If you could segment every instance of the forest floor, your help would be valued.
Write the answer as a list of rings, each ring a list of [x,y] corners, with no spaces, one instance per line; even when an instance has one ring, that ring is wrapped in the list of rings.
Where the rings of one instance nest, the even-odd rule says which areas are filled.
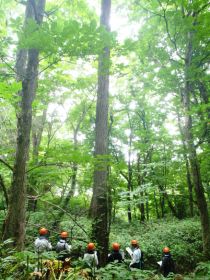
[[[161,260],[162,256],[162,248],[166,246],[170,247],[172,256],[176,265],[176,275],[171,275],[166,279],[173,280],[187,280],[191,279],[198,280],[210,280],[210,262],[204,262],[202,254],[202,240],[201,236],[200,223],[198,218],[181,220],[169,219],[164,220],[147,222],[143,224],[136,221],[130,224],[121,220],[116,220],[112,225],[110,237],[110,244],[113,242],[120,242],[122,250],[131,244],[129,240],[138,239],[140,247],[144,254],[144,270],[129,271],[129,256],[126,255],[126,261],[122,266],[118,266],[111,264],[97,271],[97,278],[91,279],[107,280],[111,279],[120,280],[160,280],[165,279],[159,272],[157,262]],[[4,244],[1,244],[0,269],[0,279],[18,279],[22,280],[29,279],[39,279],[37,278],[31,278],[31,274],[37,266],[37,261],[32,261],[35,257],[33,243],[36,233],[28,231],[27,234],[26,246],[28,250],[20,253],[4,249]],[[89,279],[86,272],[81,270],[81,262],[76,259],[73,263],[74,268],[68,272],[68,276],[57,278],[54,271],[51,279],[72,279],[76,280]],[[87,238],[79,227],[74,233],[75,238],[72,241],[72,246],[75,250],[79,249],[81,253],[81,257],[85,250],[86,243],[80,240]],[[49,252],[42,258],[51,259],[56,259],[56,252]],[[90,222],[85,218],[79,220],[85,225],[87,233],[90,229]],[[53,236],[50,236],[51,242],[54,244]],[[63,223],[67,224],[65,217]],[[51,266],[51,272],[55,269]]]

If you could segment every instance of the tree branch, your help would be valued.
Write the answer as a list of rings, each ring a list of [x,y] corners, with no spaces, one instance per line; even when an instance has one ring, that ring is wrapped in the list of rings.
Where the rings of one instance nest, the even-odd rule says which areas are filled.
[[[89,236],[88,232],[85,230],[83,225],[81,225],[77,222],[77,218],[74,218],[70,213],[59,206],[55,204],[45,200],[41,199],[40,199],[41,201],[50,205],[58,209],[63,212],[68,216],[69,216],[74,223],[88,236]]]
[[[45,166],[55,166],[67,168],[68,167],[72,167],[72,166],[68,164],[61,163],[57,162],[59,163],[42,163],[31,168],[26,171],[26,173],[28,173],[34,170],[35,169]]]
[[[13,167],[12,167],[6,162],[1,158],[0,159],[1,164],[2,163],[12,171],[13,171]]]
[[[139,3],[137,4],[145,11],[151,14],[161,17],[164,17],[162,15],[153,11],[148,9],[141,4]]]
[[[180,59],[185,60],[184,57],[181,56],[178,52],[177,43],[176,45],[176,40],[173,39],[170,33],[169,28],[168,20],[166,16],[166,8],[164,8],[160,0],[157,0],[159,4],[162,9],[163,13],[163,16],[162,16],[165,22],[166,30],[168,37],[174,47],[176,51],[176,53],[179,57]]]
[[[8,208],[9,202],[9,200],[6,187],[2,176],[0,173],[0,185],[2,188],[4,195],[6,203],[7,208]]]
[[[196,10],[196,15],[197,15],[210,5],[210,2],[209,2],[205,4],[197,11]]]

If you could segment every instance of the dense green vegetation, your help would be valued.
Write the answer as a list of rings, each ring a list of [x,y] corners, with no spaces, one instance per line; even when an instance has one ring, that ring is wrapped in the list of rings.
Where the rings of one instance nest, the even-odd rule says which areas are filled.
[[[51,279],[88,279],[87,272],[82,270],[82,257],[88,242],[95,242],[99,256],[99,268],[96,273],[96,279],[162,279],[156,263],[161,259],[163,246],[169,246],[176,264],[176,272],[181,275],[172,275],[167,279],[210,279],[210,145],[209,60],[210,3],[206,0],[135,0],[79,0],[75,1],[51,0],[28,0],[24,1],[2,0],[0,4],[0,216],[1,235],[0,254],[0,274],[3,279],[33,279],[32,273],[37,267],[37,257],[34,251],[34,241],[40,227],[45,226],[50,230],[50,241],[55,245],[61,230],[69,231],[69,239],[73,247],[71,270],[65,275],[58,276],[51,268]],[[107,255],[112,242],[119,242],[123,250],[133,239],[137,239],[144,254],[145,269],[131,272],[128,268],[129,258],[120,266],[107,265]],[[42,257],[53,261],[57,254],[53,250]]]
[[[132,278],[136,273],[136,277],[143,277],[141,279],[162,279],[160,274],[158,276],[158,267],[156,262],[160,260],[162,248],[166,244],[173,248],[172,253],[176,263],[176,268],[179,274],[185,275],[185,279],[202,279],[201,276],[207,279],[210,272],[208,262],[203,262],[201,235],[198,219],[189,219],[184,221],[171,220],[167,220],[159,222],[150,222],[145,225],[137,224],[131,224],[128,228],[128,223],[119,220],[116,224],[112,226],[110,242],[119,241],[123,249],[129,245],[129,241],[134,237],[140,241],[140,246],[144,253],[145,270],[133,273],[128,270],[129,259],[128,255],[125,262],[126,263],[118,266],[110,264],[97,272],[99,279],[120,279],[124,276],[124,279],[138,279],[140,278]],[[34,268],[37,267],[37,256],[33,251],[33,241],[36,236],[36,232],[32,230],[27,233],[26,243],[28,250],[22,253],[18,253],[5,248],[6,243],[1,244],[1,263],[0,270],[3,275],[7,276],[12,275],[13,279],[15,274],[17,279],[27,279],[28,275],[33,272]],[[89,232],[91,222],[81,217],[79,220],[84,226],[83,230],[75,226],[73,232],[72,246],[75,253],[79,253],[80,261],[77,256],[72,263],[76,276],[76,271],[80,273],[81,260],[82,254],[85,251],[86,243],[89,240],[84,231]],[[73,224],[66,215],[63,220],[62,224],[70,233]],[[53,259],[57,256],[55,252],[48,252],[43,255],[43,259]],[[57,241],[58,232],[51,232],[51,241],[55,244]],[[40,222],[45,221],[39,214]],[[198,265],[194,273],[188,274],[193,270]],[[31,218],[35,223],[35,216]],[[171,279],[175,279],[173,275]]]

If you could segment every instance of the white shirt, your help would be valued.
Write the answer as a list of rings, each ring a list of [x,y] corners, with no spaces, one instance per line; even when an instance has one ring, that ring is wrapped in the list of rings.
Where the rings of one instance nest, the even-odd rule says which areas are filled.
[[[132,250],[131,258],[132,258],[130,265],[130,266],[135,263],[139,263],[141,258],[141,250],[138,248],[134,248],[134,250]]]
[[[83,259],[90,267],[97,266],[98,264],[98,260],[97,253],[95,250],[94,253],[90,254],[91,253],[85,253]]]
[[[41,253],[45,251],[47,251],[52,250],[52,246],[50,242],[44,237],[39,237],[35,240],[35,244],[34,242],[36,252]]]

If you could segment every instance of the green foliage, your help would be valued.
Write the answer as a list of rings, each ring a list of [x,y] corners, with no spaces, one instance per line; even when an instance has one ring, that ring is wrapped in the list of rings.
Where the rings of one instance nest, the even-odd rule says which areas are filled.
[[[200,276],[200,280],[202,276],[205,276],[206,278],[210,278],[210,262],[201,262],[201,264],[200,262],[196,268],[195,273],[195,278],[199,279]]]
[[[0,107],[2,103],[1,100],[6,100],[6,101],[12,104],[14,104],[14,99],[18,100],[17,93],[21,88],[21,83],[19,82],[8,83],[6,82],[0,82]]]
[[[157,261],[161,260],[163,247],[168,246],[171,248],[171,252],[176,264],[176,268],[177,272],[191,271],[202,258],[202,251],[201,232],[199,228],[199,221],[190,219],[185,221],[169,220],[163,221],[158,223],[154,222],[148,223],[144,225],[136,222],[132,225],[128,227],[126,224],[116,223],[113,227],[110,238],[112,242],[119,242],[122,248],[129,246],[130,240],[135,239],[139,240],[140,247],[144,253],[145,264],[145,268],[151,269],[152,268],[157,269]]]
[[[102,28],[97,27],[97,23],[93,20],[88,23],[82,23],[76,20],[72,20],[64,21],[60,23],[56,22],[44,22],[42,26],[39,26],[34,20],[30,19],[27,23],[24,32],[19,35],[19,48],[22,49],[35,48],[39,50],[46,55],[56,55],[58,59],[65,55],[69,57],[82,57],[88,55],[95,55],[101,52],[105,46],[114,46],[114,35],[109,33]]]
[[[153,273],[152,271],[145,271],[147,270],[142,271],[137,269],[133,271],[131,271],[129,270],[127,265],[125,264],[108,264],[105,268],[101,268],[98,272],[99,275],[97,279],[111,280],[113,279],[118,280],[122,279],[131,280],[135,280],[139,279],[146,280],[150,280],[154,279],[161,280],[162,278],[161,276],[159,277]]]
[[[0,274],[2,278],[0,279],[5,279],[9,280],[12,279],[23,280],[31,278],[29,277],[30,273],[34,270],[36,263],[35,258],[36,258],[35,254],[32,253],[28,251],[18,252],[11,248],[10,246],[13,241],[11,240],[7,240],[0,244]]]

